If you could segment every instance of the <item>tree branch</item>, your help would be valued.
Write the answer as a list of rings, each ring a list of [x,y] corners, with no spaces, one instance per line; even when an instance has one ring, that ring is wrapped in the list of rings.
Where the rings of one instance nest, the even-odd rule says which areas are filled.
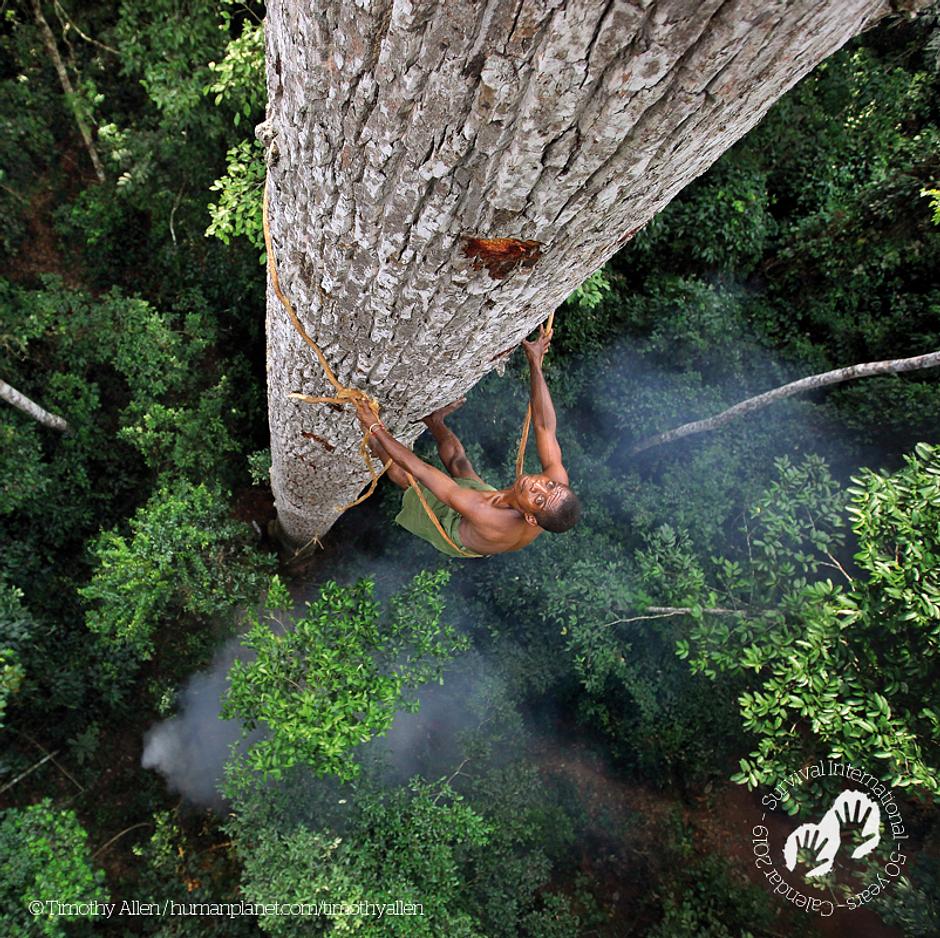
[[[471,760],[469,756],[464,759],[453,773],[446,780],[442,780],[444,784],[432,800],[432,804],[436,804],[443,793],[443,786],[448,786],[457,777],[462,774],[462,770],[466,764]]]
[[[120,55],[119,50],[100,41],[86,34],[73,22],[69,18],[66,12],[58,0],[53,0],[57,15],[62,23],[64,29],[73,29],[83,40],[115,55]]]
[[[40,743],[24,732],[20,734],[44,754],[49,756],[52,762],[78,789],[80,793],[84,793],[85,789],[70,772],[67,771],[54,757],[55,753],[51,754]]]
[[[622,618],[606,623],[604,627],[640,621],[645,621],[691,614],[693,610],[689,607],[667,607],[649,606],[646,614],[627,618]],[[754,617],[741,610],[722,607],[704,607],[701,612],[712,615],[739,615],[745,618],[752,618]]]
[[[2,380],[0,380],[0,398],[6,401],[46,427],[62,432],[69,431],[69,425],[63,418],[50,413]]]
[[[846,571],[844,567],[832,553],[827,550],[826,555],[830,558],[831,564],[825,564],[826,566],[830,566],[842,573],[849,584],[853,584],[854,581],[850,574]]]
[[[128,833],[136,829],[146,826],[152,826],[153,822],[148,820],[148,821],[139,822],[126,828],[111,838],[95,851],[92,855],[93,860],[116,841]]]
[[[84,142],[99,182],[104,183],[106,179],[103,167],[92,138],[91,131],[81,114],[74,89],[58,49],[55,37],[41,10],[41,0],[32,0],[33,11],[45,46],[50,56]]]
[[[674,441],[687,436],[716,429],[739,417],[765,407],[775,402],[802,392],[859,378],[882,374],[899,373],[940,366],[940,351],[909,358],[863,363],[803,378],[743,401],[710,418],[688,423],[669,431],[645,439],[631,447],[631,453],[636,454],[650,448]]]
[[[20,781],[58,754],[60,750],[51,753],[47,753],[44,757],[14,778],[14,779],[5,785],[0,790],[0,794],[2,794],[14,786]]]

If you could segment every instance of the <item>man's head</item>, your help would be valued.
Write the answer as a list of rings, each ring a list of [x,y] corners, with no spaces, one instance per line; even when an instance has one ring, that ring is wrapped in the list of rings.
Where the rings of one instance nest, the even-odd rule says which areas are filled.
[[[554,480],[543,474],[519,476],[514,486],[516,505],[523,514],[527,523],[537,525],[547,531],[561,533],[573,527],[580,520],[581,510],[580,501],[570,487]]]

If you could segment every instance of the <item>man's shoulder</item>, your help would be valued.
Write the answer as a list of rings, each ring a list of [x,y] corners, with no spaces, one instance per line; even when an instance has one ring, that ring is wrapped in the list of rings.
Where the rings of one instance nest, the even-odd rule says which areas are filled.
[[[463,477],[454,479],[458,486],[465,489],[481,492],[488,492],[499,491],[495,487],[481,480]]]

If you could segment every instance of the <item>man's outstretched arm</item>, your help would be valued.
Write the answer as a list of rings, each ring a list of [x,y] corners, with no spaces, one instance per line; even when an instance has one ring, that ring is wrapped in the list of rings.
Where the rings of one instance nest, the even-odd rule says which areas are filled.
[[[530,374],[530,399],[532,415],[532,427],[534,431],[538,455],[545,474],[557,482],[567,485],[569,480],[562,459],[561,450],[556,437],[557,420],[552,400],[542,369],[542,361],[549,347],[553,331],[546,332],[543,325],[540,329],[539,338],[531,342],[524,341],[522,345],[529,362]]]
[[[472,512],[478,498],[477,493],[461,487],[450,476],[424,461],[396,439],[376,417],[366,404],[357,401],[356,409],[358,417],[364,431],[368,431],[371,426],[373,435],[395,465],[413,476],[415,480],[431,491],[438,499],[464,515]]]

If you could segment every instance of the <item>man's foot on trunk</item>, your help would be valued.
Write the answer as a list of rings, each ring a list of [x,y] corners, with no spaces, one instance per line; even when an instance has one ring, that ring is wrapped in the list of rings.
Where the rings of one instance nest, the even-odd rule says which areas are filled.
[[[433,423],[438,422],[443,422],[444,418],[448,416],[462,406],[465,402],[466,398],[462,397],[446,406],[439,408],[423,418],[422,419],[425,424],[429,426]]]

